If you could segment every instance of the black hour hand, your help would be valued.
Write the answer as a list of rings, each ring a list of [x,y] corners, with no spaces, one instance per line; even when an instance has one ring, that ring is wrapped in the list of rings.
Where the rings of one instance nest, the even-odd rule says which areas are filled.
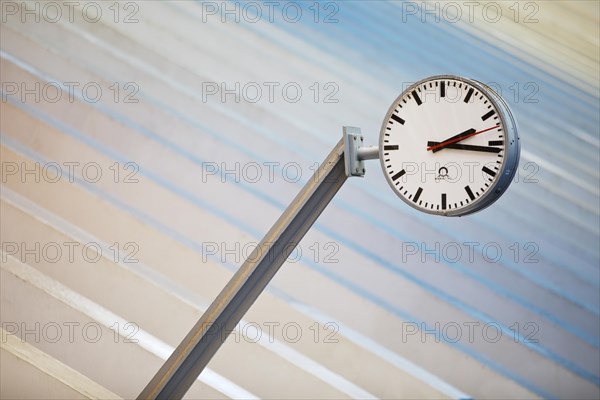
[[[463,139],[464,138],[472,136],[476,131],[476,130],[472,128],[451,137],[441,142],[438,142],[438,146],[440,143],[444,143],[436,148],[432,149],[431,146],[428,146],[428,150],[432,150],[432,152],[436,152],[443,149],[443,148],[447,146],[447,142],[451,142],[454,143],[462,141]]]

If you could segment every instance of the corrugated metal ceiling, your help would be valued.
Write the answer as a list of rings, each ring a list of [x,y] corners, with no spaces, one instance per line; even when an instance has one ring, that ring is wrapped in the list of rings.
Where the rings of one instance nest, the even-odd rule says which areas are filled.
[[[349,180],[241,324],[188,395],[192,397],[329,398],[351,397],[598,398],[600,389],[599,148],[598,2],[378,2],[283,2],[274,6],[271,22],[264,2],[83,2],[57,19],[45,2],[3,2],[2,37],[2,328],[123,398],[135,397],[242,262],[244,253],[260,239],[340,137],[342,125],[360,126],[369,142],[375,144],[382,118],[393,99],[410,83],[433,74],[455,74],[477,79],[498,89],[511,106],[521,129],[522,157],[517,180],[492,208],[462,219],[436,218],[410,209],[390,191],[377,163],[368,162],[366,178]],[[11,356],[20,345],[3,339],[3,396],[34,391],[4,371],[18,370]],[[47,340],[42,327],[77,321],[74,342]],[[99,260],[77,250],[69,260],[67,242],[104,249]],[[105,333],[97,343],[76,332],[88,322]],[[64,252],[57,259],[42,249],[58,246]],[[41,340],[25,333],[40,322]],[[38,9],[39,24],[23,8]],[[53,373],[58,382],[67,382],[69,374]],[[61,167],[61,179],[54,179],[54,165]],[[138,343],[123,343],[130,333]],[[122,335],[113,337],[116,323]]]

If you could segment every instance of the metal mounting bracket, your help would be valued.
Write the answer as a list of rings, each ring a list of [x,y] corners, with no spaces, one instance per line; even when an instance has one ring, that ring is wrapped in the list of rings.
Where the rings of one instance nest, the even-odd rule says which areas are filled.
[[[361,133],[361,129],[356,127],[343,126],[343,137],[345,149],[345,172],[348,177],[355,176],[363,177],[365,173],[365,169],[364,162],[358,158],[358,150],[364,142],[364,139]]]
[[[343,137],[345,149],[345,172],[348,177],[355,176],[363,177],[365,174],[365,169],[364,160],[371,159],[379,159],[379,148],[375,146],[363,146],[364,138],[361,133],[361,129],[356,127],[343,126]]]

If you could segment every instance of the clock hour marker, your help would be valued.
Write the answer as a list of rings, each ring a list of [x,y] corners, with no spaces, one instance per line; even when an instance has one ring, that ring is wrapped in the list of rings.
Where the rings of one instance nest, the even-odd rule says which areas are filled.
[[[423,190],[421,187],[419,187],[413,199],[414,202],[416,203],[418,200]]]
[[[465,186],[465,189],[471,201],[472,201],[476,198],[475,197],[469,186],[467,186],[469,185]]]
[[[445,83],[443,80],[440,84],[440,97],[445,97]]]
[[[464,100],[465,103],[468,103],[473,93],[474,89],[472,88],[470,88]]]
[[[384,150],[388,151],[389,150],[398,150],[399,148],[399,146],[397,145],[385,145],[384,148]]]
[[[499,146],[503,145],[503,141],[501,140],[497,140],[493,141],[489,141],[488,144],[490,146]]]
[[[399,172],[392,176],[392,180],[395,181],[401,177],[407,172],[404,169],[400,171]]]
[[[422,102],[418,95],[416,91],[413,90],[412,93],[413,96],[417,104],[417,105],[421,105],[422,103]]]
[[[391,120],[392,119],[397,122],[403,125],[405,122],[405,120],[401,118],[394,114],[392,114],[391,116]]]
[[[444,211],[446,208],[446,193],[442,193],[441,196],[441,207]]]
[[[496,173],[485,166],[482,169],[482,171],[493,177],[497,174]]]
[[[496,111],[492,110],[490,111],[481,117],[482,120],[484,121],[491,117],[491,116],[495,114],[495,112]]]

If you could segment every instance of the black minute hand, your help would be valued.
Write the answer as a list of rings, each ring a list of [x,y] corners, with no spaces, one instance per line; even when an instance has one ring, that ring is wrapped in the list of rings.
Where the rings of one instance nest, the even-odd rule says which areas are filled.
[[[498,147],[493,147],[473,145],[469,145],[457,143],[452,143],[443,146],[443,148],[451,149],[465,150],[485,152],[494,153],[498,153],[503,150]],[[440,144],[440,142],[428,141],[427,143],[428,147],[432,147]],[[434,149],[433,152],[437,151],[439,149]],[[440,151],[442,148],[439,148]]]
[[[452,144],[454,144],[463,140],[470,137],[489,131],[498,127],[500,125],[496,125],[485,129],[478,131],[472,128],[466,131],[452,137],[441,142],[434,146],[428,146],[427,149],[429,151],[435,152],[447,147]]]

